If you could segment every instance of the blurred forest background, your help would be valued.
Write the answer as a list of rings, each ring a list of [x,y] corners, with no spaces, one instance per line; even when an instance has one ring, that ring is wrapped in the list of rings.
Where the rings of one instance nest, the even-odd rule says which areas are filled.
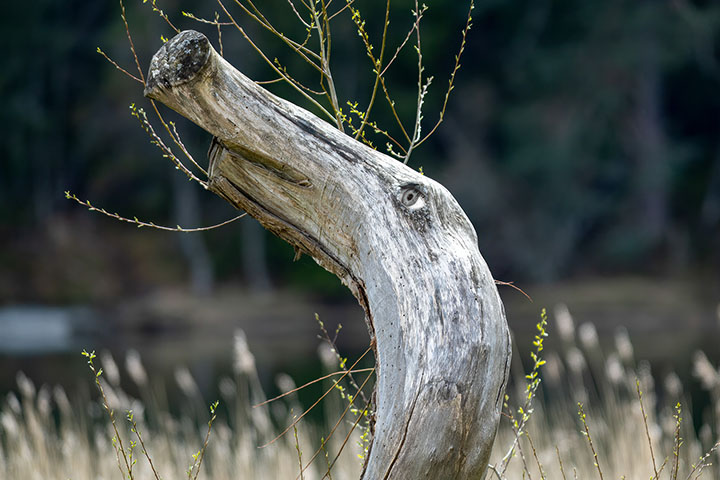
[[[712,0],[589,0],[578,2],[543,0],[478,0],[473,15],[473,26],[444,122],[431,140],[414,154],[409,164],[442,183],[456,196],[477,229],[480,249],[498,280],[513,281],[536,299],[534,305],[509,287],[500,287],[515,333],[535,324],[539,307],[565,302],[581,321],[595,321],[602,336],[624,325],[634,336],[656,335],[640,354],[689,366],[689,352],[702,347],[717,359],[720,270],[720,4]],[[314,313],[359,333],[348,340],[348,349],[363,349],[363,316],[345,288],[306,257],[293,264],[293,250],[246,218],[217,230],[194,234],[165,233],[113,221],[65,199],[65,190],[119,215],[172,226],[194,227],[215,224],[237,215],[226,203],[192,184],[161,155],[127,109],[131,103],[147,107],[140,85],[119,72],[96,51],[97,46],[129,71],[135,71],[117,1],[38,0],[5,4],[1,19],[5,57],[0,77],[2,137],[0,144],[0,363],[0,387],[13,383],[16,370],[33,370],[40,379],[58,374],[47,363],[34,367],[26,354],[71,355],[76,364],[78,340],[121,349],[151,346],[142,355],[163,357],[166,365],[208,358],[204,371],[210,372],[230,356],[231,336],[218,334],[242,326],[268,362],[298,360],[293,355],[314,352]],[[437,118],[466,17],[468,2],[430,0],[422,28],[426,74],[436,76],[424,106],[428,126]],[[372,69],[348,12],[334,20],[332,66],[342,99],[367,103],[373,80]],[[173,31],[145,3],[127,1],[127,14],[142,68]],[[408,47],[386,76],[402,115],[411,123],[416,101],[416,54]],[[273,80],[273,73],[232,27],[223,28],[224,57],[253,80]],[[309,85],[317,78],[291,51],[236,9],[235,16],[264,50]],[[179,28],[202,30],[218,48],[216,29],[181,16],[182,9],[210,19],[219,8],[214,2],[163,0],[159,5]],[[291,37],[305,36],[284,0],[264,0],[260,8]],[[392,4],[389,45],[394,50],[412,25],[411,1],[397,0]],[[210,137],[168,111],[193,156],[203,160]],[[384,1],[356,1],[376,45],[383,28]],[[307,107],[291,89],[272,83],[269,90]],[[388,109],[378,106],[374,112],[379,125],[392,126]],[[48,328],[66,318],[70,330]],[[311,340],[298,346],[299,329]]]

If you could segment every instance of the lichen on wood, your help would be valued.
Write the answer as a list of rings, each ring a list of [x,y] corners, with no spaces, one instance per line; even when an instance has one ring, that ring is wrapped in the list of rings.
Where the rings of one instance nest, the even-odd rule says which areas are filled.
[[[233,205],[258,219],[263,226],[311,257],[346,284],[364,308],[376,355],[377,373],[374,435],[363,475],[364,479],[479,479],[484,477],[497,426],[509,367],[510,343],[503,307],[489,269],[478,250],[476,231],[456,201],[442,185],[357,141],[298,106],[274,96],[244,76],[213,50],[208,40],[198,32],[184,31],[165,44],[151,62],[145,94],[168,105],[215,136],[209,157],[209,188]]]

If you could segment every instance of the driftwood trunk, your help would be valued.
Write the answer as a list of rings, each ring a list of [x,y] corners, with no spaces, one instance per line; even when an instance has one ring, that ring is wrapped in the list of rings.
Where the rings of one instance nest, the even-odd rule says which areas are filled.
[[[490,273],[478,249],[476,232],[457,202],[442,185],[349,137],[307,111],[274,96],[237,71],[214,50],[202,34],[186,30],[165,44],[153,57],[144,95],[164,103],[215,136],[209,154],[209,188],[239,209],[245,210],[273,232],[343,280],[363,307],[376,354],[377,372],[374,436],[363,474],[363,479],[483,479],[499,419],[510,359],[510,344],[503,306]]]

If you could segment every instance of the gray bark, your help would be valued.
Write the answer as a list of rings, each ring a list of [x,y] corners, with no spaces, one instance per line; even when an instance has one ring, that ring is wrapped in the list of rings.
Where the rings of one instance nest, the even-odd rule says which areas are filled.
[[[182,114],[215,136],[209,155],[210,189],[260,221],[262,225],[339,277],[363,306],[376,356],[377,372],[374,438],[363,475],[364,479],[479,479],[484,476],[497,427],[510,360],[510,344],[503,306],[488,268],[478,250],[476,232],[457,202],[442,185],[349,137],[303,109],[270,94],[235,69],[214,51],[205,36],[187,30],[165,44],[152,59],[145,94]]]

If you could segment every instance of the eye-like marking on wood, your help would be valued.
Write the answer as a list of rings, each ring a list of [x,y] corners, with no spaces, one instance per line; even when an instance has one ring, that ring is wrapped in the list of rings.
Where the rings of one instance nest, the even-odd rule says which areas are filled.
[[[401,193],[400,200],[403,206],[411,210],[418,210],[424,207],[426,203],[424,190],[419,184],[407,184],[401,188]]]

